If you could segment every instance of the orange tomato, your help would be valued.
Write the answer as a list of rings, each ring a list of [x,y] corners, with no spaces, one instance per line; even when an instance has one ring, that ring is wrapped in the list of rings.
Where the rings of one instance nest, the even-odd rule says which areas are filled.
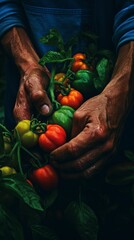
[[[69,93],[68,95],[62,95],[62,93],[60,93],[57,97],[57,101],[62,105],[64,105],[72,107],[73,109],[77,109],[84,101],[84,97],[83,97],[82,93],[81,93],[78,91],[72,88]]]
[[[74,72],[77,72],[79,70],[88,70],[89,68],[89,66],[87,65],[88,64],[83,61],[86,60],[86,54],[82,53],[75,53],[77,54],[73,55],[74,61],[72,64],[71,70]]]

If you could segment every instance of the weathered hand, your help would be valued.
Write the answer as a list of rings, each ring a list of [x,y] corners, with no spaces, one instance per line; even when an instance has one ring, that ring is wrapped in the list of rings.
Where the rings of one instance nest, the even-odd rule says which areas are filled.
[[[46,91],[49,81],[49,73],[47,69],[40,66],[40,65],[38,66],[29,68],[23,75],[21,79],[19,88],[13,113],[16,120],[17,121],[24,119],[30,119],[32,114],[33,106],[40,114],[45,115],[49,115],[52,109],[51,103],[47,95]]]
[[[129,42],[123,46],[119,50],[117,59],[111,79],[111,80],[105,88],[102,93],[88,100],[75,112],[74,117],[72,132],[72,139],[68,142],[59,148],[53,151],[51,155],[52,162],[55,167],[59,169],[59,171],[63,177],[68,178],[89,178],[97,172],[103,167],[108,164],[113,157],[117,149],[119,142],[121,138],[121,134],[125,124],[128,114],[132,109],[134,105],[134,69],[134,62],[133,58],[134,54],[134,42]]]
[[[115,153],[117,144],[122,126],[122,122],[124,114],[124,107],[123,101],[121,102],[121,98],[116,97],[116,92],[110,99],[105,93],[101,93],[101,94],[92,98],[88,100],[75,112],[74,117],[72,133],[72,139],[68,142],[62,146],[53,151],[51,155],[51,159],[52,163],[59,171],[62,177],[69,179],[72,178],[89,178],[101,169],[105,164],[109,163],[112,156]]]

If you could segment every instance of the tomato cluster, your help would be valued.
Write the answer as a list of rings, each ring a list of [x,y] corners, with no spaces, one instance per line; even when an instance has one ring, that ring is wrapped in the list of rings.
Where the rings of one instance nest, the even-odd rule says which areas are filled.
[[[95,75],[95,65],[91,64],[91,61],[89,61],[85,53],[79,52],[74,54],[69,63],[68,68],[64,69],[64,71],[59,72],[56,70],[52,78],[50,76],[50,85],[48,88],[48,94],[52,103],[53,107],[53,111],[51,115],[45,118],[45,120],[39,119],[34,116],[31,120],[25,119],[19,122],[16,125],[11,134],[7,133],[3,135],[3,152],[5,159],[12,158],[12,161],[8,163],[8,160],[6,165],[2,163],[0,166],[2,176],[13,174],[16,174],[16,172],[20,172],[33,187],[36,186],[43,190],[47,191],[57,187],[59,180],[59,176],[57,172],[51,165],[49,158],[51,152],[57,148],[64,144],[70,139],[73,119],[74,113],[83,103],[86,99],[96,94],[94,87],[93,80],[96,76]],[[26,160],[25,154],[28,154],[29,161]],[[35,148],[38,154],[32,154]],[[14,163],[17,158],[18,164]]]

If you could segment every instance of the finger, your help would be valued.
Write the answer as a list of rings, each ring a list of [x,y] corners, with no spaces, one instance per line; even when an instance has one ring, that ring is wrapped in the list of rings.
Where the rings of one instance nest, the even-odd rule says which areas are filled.
[[[103,169],[104,169],[105,166],[109,164],[112,160],[111,154],[109,155],[107,155],[102,157],[92,165],[83,171],[74,173],[61,172],[60,175],[63,178],[67,180],[76,180],[89,179],[94,176],[98,173]]]
[[[100,138],[100,136],[91,130],[90,131],[90,127],[85,127],[83,131],[74,138],[60,147],[54,150],[50,155],[50,159],[58,162],[66,162],[73,160],[71,159],[76,159],[89,150],[94,146],[95,148],[100,142],[104,142],[104,138]]]
[[[71,138],[73,138],[77,136],[84,128],[86,125],[88,120],[86,116],[85,118],[85,111],[82,109],[81,111],[82,105],[80,108],[75,111],[73,119],[73,123],[72,127]]]
[[[53,166],[63,172],[70,173],[75,173],[82,172],[94,164],[94,163],[98,161],[98,159],[103,157],[104,154],[104,156],[109,155],[109,153],[110,149],[107,149],[105,144],[101,145],[100,147],[100,145],[94,149],[90,149],[90,150],[80,157],[75,159],[75,160],[64,162],[58,162],[56,161],[52,162]]]
[[[36,71],[32,72],[31,76],[28,79],[28,75],[25,80],[25,86],[26,90],[28,93],[30,97],[31,102],[32,102],[39,113],[43,115],[49,115],[52,111],[52,105],[50,100],[47,94],[46,89],[49,81],[49,77],[48,77],[47,73],[43,72],[41,72],[36,69]]]
[[[31,97],[31,99],[34,105],[38,112],[42,115],[50,115],[52,111],[52,106],[50,100],[47,95],[46,91],[41,89],[42,90],[37,90],[35,94],[34,92]]]
[[[16,122],[20,121],[24,119],[29,119],[31,118],[31,114],[29,100],[24,90],[24,86],[22,85],[21,85],[18,93],[17,96],[13,112],[14,117],[16,121]]]

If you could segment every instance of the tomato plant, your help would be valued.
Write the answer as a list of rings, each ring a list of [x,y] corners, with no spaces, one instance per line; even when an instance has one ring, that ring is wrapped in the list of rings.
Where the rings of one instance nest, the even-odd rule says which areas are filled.
[[[16,131],[18,132],[22,145],[28,148],[32,147],[36,145],[38,141],[38,134],[34,133],[31,129],[31,121],[29,120],[23,120],[19,122],[15,127],[15,134],[16,136]]]
[[[32,183],[37,185],[41,187],[44,190],[49,190],[53,189],[57,187],[59,181],[59,177],[56,171],[50,164],[45,164],[47,165],[38,168],[32,171],[29,178]]]
[[[72,107],[73,109],[77,109],[84,101],[84,97],[83,97],[82,93],[81,93],[78,91],[72,88],[71,87],[70,93],[69,91],[68,95],[63,95],[61,92],[57,97],[57,101],[62,105],[66,105]]]
[[[66,142],[66,133],[64,129],[64,128],[57,124],[47,124],[46,127],[46,131],[44,133],[40,134],[38,141],[39,145],[43,150],[47,152],[51,152],[52,151]]]

